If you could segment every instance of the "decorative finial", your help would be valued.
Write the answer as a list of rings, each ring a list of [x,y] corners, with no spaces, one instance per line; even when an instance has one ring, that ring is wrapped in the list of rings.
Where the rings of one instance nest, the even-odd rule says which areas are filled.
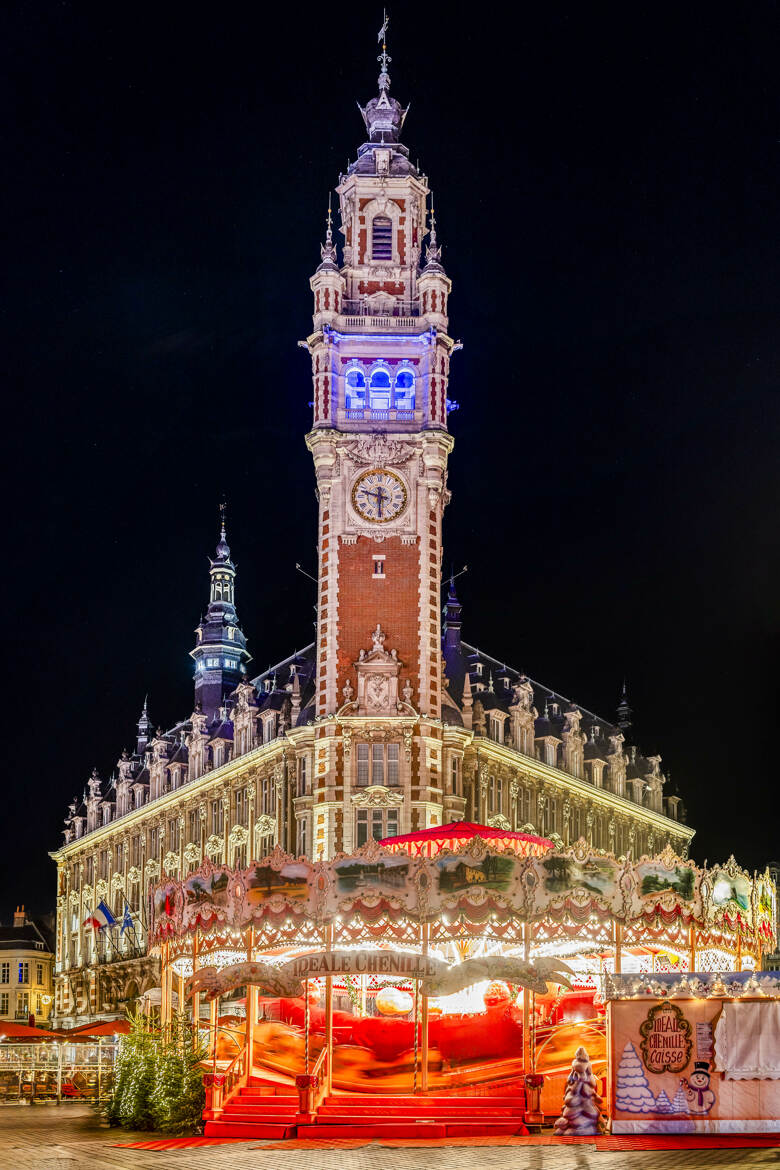
[[[429,242],[426,247],[426,268],[430,268],[434,267],[441,268],[441,247],[437,244],[436,223],[433,201],[433,196],[431,196]]]
[[[220,518],[220,537],[216,551],[218,560],[224,561],[230,559],[230,549],[227,543],[226,536],[226,516],[227,504],[224,496],[219,506]]]
[[[326,221],[326,228],[325,243],[321,247],[321,260],[320,269],[327,267],[337,268],[337,254],[336,247],[333,241],[332,224],[331,193],[329,191],[328,202],[328,211]]]
[[[380,63],[381,67],[378,81],[380,92],[384,93],[390,88],[390,79],[387,67],[392,59],[387,53],[386,36],[389,23],[389,18],[385,10],[383,10],[383,23],[378,35],[377,40],[382,46],[382,52],[377,59]]]
[[[226,511],[227,505],[226,500],[224,496],[219,506],[221,529],[220,535],[223,542],[226,538],[226,530],[225,526],[226,518]]]

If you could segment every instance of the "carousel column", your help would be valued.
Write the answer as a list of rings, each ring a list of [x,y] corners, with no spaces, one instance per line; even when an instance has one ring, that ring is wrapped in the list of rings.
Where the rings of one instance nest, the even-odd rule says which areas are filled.
[[[422,992],[422,1053],[421,1088],[423,1093],[428,1092],[428,1054],[429,1050],[428,1039],[428,1028],[429,1006],[427,993]],[[422,926],[422,954],[427,959],[429,947],[429,934],[430,930],[429,923],[425,922]]]
[[[523,987],[523,1012],[522,1019],[523,1067],[525,1074],[530,1070],[530,993],[528,987]],[[528,963],[530,959],[530,923],[526,920],[523,924],[523,946],[524,962]]]
[[[327,974],[325,992],[325,1023],[327,1052],[326,1061],[325,1088],[326,1094],[330,1094],[332,1090],[333,1074],[333,1013],[332,976]],[[333,945],[333,925],[329,923],[326,927],[326,952],[331,952]]]
[[[615,920],[614,925],[614,968],[615,974],[621,974],[622,970],[622,950],[623,924]]]
[[[200,992],[194,991],[192,998],[192,1009],[193,1021],[196,1032],[196,1040],[197,1038],[197,1031],[200,1026]],[[192,968],[193,976],[199,968],[199,932],[197,928],[193,938],[193,951]]]
[[[253,1066],[254,1028],[257,1016],[258,986],[250,983],[247,987],[245,1027],[245,1041],[247,1052],[246,1070],[248,1079],[251,1075]],[[247,961],[251,963],[254,959],[254,927],[250,925],[247,932]]]
[[[695,925],[692,923],[689,929],[689,937],[690,965],[689,970],[693,973],[696,969],[697,956],[696,945]]]

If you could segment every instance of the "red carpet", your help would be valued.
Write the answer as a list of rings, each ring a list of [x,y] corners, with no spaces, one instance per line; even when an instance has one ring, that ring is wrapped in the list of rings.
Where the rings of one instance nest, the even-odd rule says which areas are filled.
[[[252,1147],[256,1149],[312,1150],[317,1149],[352,1149],[374,1144],[384,1148],[399,1148],[521,1146],[589,1145],[599,1151],[614,1152],[710,1149],[780,1148],[780,1134],[752,1135],[607,1135],[596,1137],[569,1137],[559,1138],[548,1135],[481,1137],[432,1138],[424,1140],[417,1138],[377,1139],[373,1142],[369,1139],[351,1138],[315,1139],[309,1138],[270,1143]]]
[[[210,1138],[198,1136],[162,1138],[131,1142],[121,1142],[111,1144],[116,1148],[131,1148],[153,1150],[167,1150],[191,1148],[201,1146],[215,1146],[235,1143],[252,1139],[230,1138]]]

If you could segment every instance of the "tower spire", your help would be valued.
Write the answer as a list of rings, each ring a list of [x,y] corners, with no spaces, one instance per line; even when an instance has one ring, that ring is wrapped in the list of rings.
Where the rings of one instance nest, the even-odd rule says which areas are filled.
[[[617,724],[622,731],[626,731],[631,728],[633,711],[628,701],[627,694],[627,685],[624,677],[621,698],[617,708],[617,713],[618,717]]]
[[[196,629],[197,643],[190,653],[195,662],[195,703],[211,721],[244,676],[246,663],[252,659],[246,647],[246,639],[239,625],[235,604],[235,587],[236,567],[232,561],[226,534],[226,503],[223,499],[219,507],[220,519],[220,533],[214,559],[210,561],[210,599],[206,614]]]

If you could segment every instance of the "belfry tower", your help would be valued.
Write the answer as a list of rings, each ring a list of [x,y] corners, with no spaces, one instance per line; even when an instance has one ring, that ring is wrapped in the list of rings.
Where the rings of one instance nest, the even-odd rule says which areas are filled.
[[[314,768],[323,785],[314,824],[314,857],[362,842],[367,832],[376,837],[441,823],[444,787],[440,771],[443,682],[440,616],[443,511],[448,500],[447,463],[454,442],[447,429],[449,360],[456,345],[448,334],[448,301],[451,285],[442,265],[426,178],[412,163],[400,137],[407,111],[390,94],[389,57],[383,44],[377,94],[361,111],[368,136],[336,188],[343,238],[343,263],[339,265],[329,209],[321,262],[310,281],[314,299],[313,330],[306,340],[312,363],[314,417],[307,443],[314,459],[319,503],[319,556],[316,714],[320,727]],[[362,789],[370,789],[372,815],[363,816]]]

